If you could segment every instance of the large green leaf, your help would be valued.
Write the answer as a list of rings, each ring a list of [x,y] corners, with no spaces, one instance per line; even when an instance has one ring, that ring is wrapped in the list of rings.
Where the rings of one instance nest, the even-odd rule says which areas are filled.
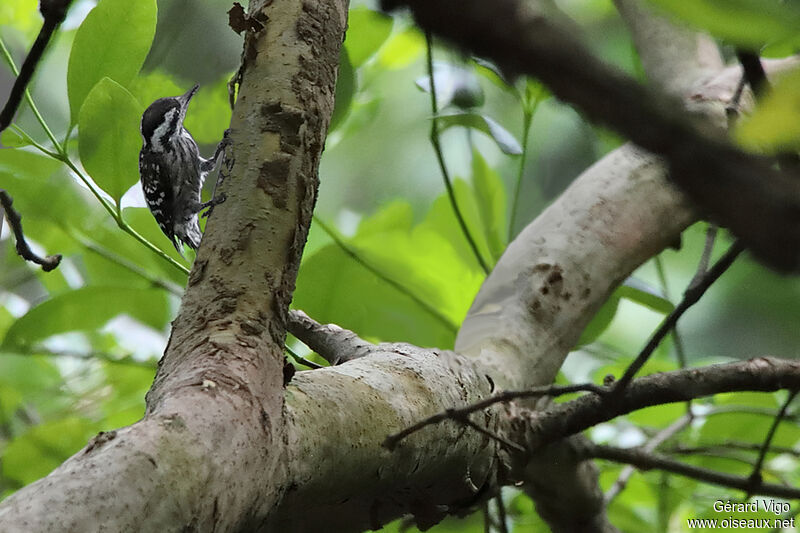
[[[447,195],[443,194],[434,201],[421,226],[443,235],[458,253],[464,262],[476,268],[480,268],[473,252],[456,218],[451,204]],[[454,193],[460,210],[472,237],[482,257],[486,260],[492,257],[486,237],[474,190],[468,183],[461,179],[456,179],[453,183]]]
[[[117,201],[138,181],[138,154],[141,144],[138,126],[142,112],[141,107],[134,97],[123,87],[109,78],[104,78],[96,84],[87,97],[80,111],[79,126],[79,151],[82,164],[97,184]]]
[[[498,173],[489,166],[478,150],[473,150],[472,163],[472,180],[479,212],[484,228],[485,235],[494,260],[498,260],[505,248],[506,208],[506,200],[504,184]]]
[[[32,308],[12,325],[7,332],[2,346],[8,349],[29,346],[50,336],[71,331],[95,330],[101,327],[111,319],[121,314],[127,314],[157,329],[163,328],[168,320],[169,312],[167,298],[163,291],[155,289],[123,288],[119,287],[83,287],[51,298]]]
[[[783,151],[800,151],[800,108],[798,104],[800,100],[800,72],[794,72],[779,79],[775,85],[761,101],[752,116],[744,118],[738,124],[736,130],[736,140],[748,149],[774,154]]]
[[[358,258],[354,258],[334,244],[325,246],[304,260],[300,272],[293,304],[320,320],[335,322],[366,336],[389,341],[402,340],[426,346],[452,347],[456,326],[463,318],[483,278],[483,274],[473,261],[467,260],[451,244],[449,236],[438,231],[436,225],[422,224],[412,228],[410,207],[404,203],[393,203],[362,223],[357,234],[345,244]]]
[[[356,69],[375,54],[391,33],[394,19],[384,14],[364,7],[357,7],[350,10],[348,16],[348,28],[344,46],[347,50],[352,66]]]
[[[744,46],[758,48],[767,43],[788,39],[796,39],[800,34],[800,8],[796,2],[781,2],[773,0],[649,0],[670,14],[696,27],[707,30],[716,36]]]
[[[139,71],[145,59],[155,33],[157,8],[155,0],[101,0],[97,6],[89,13],[76,33],[69,59],[67,75],[67,81],[71,120],[73,124],[77,122],[80,108],[92,88],[104,77],[108,77],[123,85],[127,85]]]
[[[335,105],[328,130],[332,131],[341,124],[348,113],[354,97],[357,82],[355,72],[346,48],[340,50],[339,66],[336,86],[335,91]]]

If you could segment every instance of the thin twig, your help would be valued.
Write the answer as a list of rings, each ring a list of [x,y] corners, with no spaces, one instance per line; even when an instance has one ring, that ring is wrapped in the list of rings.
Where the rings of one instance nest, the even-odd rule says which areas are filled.
[[[743,76],[753,91],[757,98],[761,96],[765,90],[769,89],[770,85],[758,54],[748,50],[738,49],[736,52],[737,58],[743,69]]]
[[[153,287],[160,288],[177,296],[182,296],[183,292],[182,288],[168,281],[162,280],[146,271],[137,265],[125,258],[116,254],[85,237],[79,235],[75,232],[70,231],[71,236],[88,250],[112,262],[147,281],[152,284]]]
[[[507,239],[509,243],[512,240],[515,227],[522,182],[528,157],[529,145],[529,136],[532,122],[538,107],[545,93],[544,88],[540,88],[532,104],[523,100],[523,122],[522,149],[513,196],[511,202],[511,211]]]
[[[453,211],[463,234],[467,241],[476,259],[483,270],[487,274],[491,271],[484,260],[467,226],[457,202],[451,180],[445,163],[440,141],[438,125],[438,108],[434,76],[432,54],[432,39],[430,33],[426,32],[426,36],[427,54],[426,58],[430,84],[431,106],[433,115],[431,121],[430,140],[434,149]]]
[[[72,0],[40,0],[40,11],[44,19],[42,27],[37,37],[21,67],[4,108],[0,113],[0,131],[5,130],[11,122],[21,102],[23,96],[47,45],[56,29],[64,19],[70,4]]]
[[[470,427],[493,440],[494,440],[515,451],[522,453],[526,451],[524,447],[505,438],[489,430],[469,419],[466,414],[463,418],[459,418],[458,421]]]
[[[676,324],[671,333],[675,348],[676,357],[680,368],[686,368],[687,364],[687,359],[682,338]],[[662,292],[665,297],[669,298],[669,288],[666,273],[661,256],[654,257],[654,261]],[[688,405],[690,408],[690,403]]]
[[[687,413],[674,422],[654,435],[642,448],[644,452],[652,452],[668,440],[690,425],[694,418],[691,413]],[[626,486],[629,480],[635,471],[635,467],[628,465],[623,468],[617,479],[604,496],[605,505],[608,505]]]
[[[502,493],[500,493],[494,499],[496,503],[498,512],[498,520],[500,528],[500,533],[509,533],[508,529],[507,520],[507,515],[506,511],[505,504],[502,498]]]
[[[362,339],[358,335],[351,331],[334,324],[322,324],[316,321],[300,310],[289,310],[287,322],[287,330],[324,359],[332,366],[369,355],[376,349],[376,345]]]
[[[690,446],[677,445],[664,451],[674,454],[688,455],[697,453],[710,452],[729,449],[755,452],[759,452],[763,449],[763,444],[734,441],[726,441],[716,444],[708,445]],[[767,453],[792,455],[800,458],[800,450],[785,446],[768,446]]]
[[[586,384],[560,385],[553,385],[518,391],[504,391],[464,407],[448,409],[424,419],[408,427],[397,433],[387,436],[382,445],[389,449],[393,449],[397,443],[413,433],[429,425],[435,424],[448,419],[457,420],[462,420],[468,415],[474,412],[479,411],[498,403],[508,402],[513,400],[527,398],[536,398],[546,396],[554,397],[575,392],[592,392],[598,394],[605,394],[609,391],[601,386],[590,383]]]
[[[633,465],[642,470],[656,469],[681,475],[704,482],[754,493],[771,496],[795,499],[800,497],[800,488],[759,482],[754,485],[749,478],[722,473],[673,460],[658,454],[646,452],[640,449],[632,448],[627,449],[595,444],[588,441],[584,445],[582,451],[585,458],[596,458],[609,460],[614,462]]]
[[[704,295],[707,290],[731,265],[738,256],[743,252],[744,248],[737,240],[716,263],[696,282],[692,282],[687,289],[682,300],[662,322],[647,344],[626,370],[622,377],[614,384],[612,396],[621,393],[649,358],[664,338],[672,329],[682,315]]]
[[[0,205],[5,212],[5,216],[14,234],[16,242],[16,253],[25,260],[40,265],[44,272],[49,272],[58,267],[62,258],[61,254],[50,255],[44,258],[41,257],[32,251],[25,238],[22,227],[21,216],[13,207],[13,199],[4,189],[0,189]],[[2,218],[2,213],[0,213],[0,218]]]
[[[752,472],[749,478],[755,487],[762,482],[762,478],[761,472],[766,455],[776,431],[789,406],[800,391],[800,389],[796,389],[789,392],[788,396],[778,413],[774,418],[766,437],[761,447],[755,464]]]
[[[394,288],[399,292],[408,297],[435,318],[450,331],[455,333],[458,329],[457,325],[426,301],[415,294],[407,288],[364,260],[361,256],[340,238],[336,231],[335,231],[318,217],[314,215],[313,219],[344,253],[349,256],[360,265],[380,279]]]

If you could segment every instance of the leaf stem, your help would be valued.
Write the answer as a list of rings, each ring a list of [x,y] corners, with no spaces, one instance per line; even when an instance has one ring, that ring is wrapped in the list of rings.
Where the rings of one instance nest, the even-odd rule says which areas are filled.
[[[544,89],[540,88],[532,103],[529,100],[527,94],[523,96],[523,124],[522,147],[522,153],[520,158],[514,192],[512,199],[511,212],[508,230],[508,243],[512,240],[516,223],[519,199],[524,172],[529,152],[528,141],[533,119],[544,94]]]
[[[411,299],[445,326],[449,331],[456,332],[458,328],[453,322],[434,307],[424,300],[416,295],[409,289],[371,265],[343,240],[333,228],[314,215],[313,219],[344,253],[349,256],[359,264],[380,279]]]
[[[65,154],[65,149],[57,140],[55,136],[45,121],[34,102],[31,96],[30,91],[26,88],[24,93],[26,100],[40,125],[41,125],[46,134],[59,153]],[[2,37],[0,37],[0,51],[15,76],[19,76],[19,71]]]
[[[432,38],[429,32],[426,32],[427,63],[427,67],[430,83],[431,106],[433,115],[431,121],[430,140],[434,149],[453,211],[461,230],[480,266],[488,276],[490,269],[480,253],[476,244],[467,226],[457,202],[451,180],[444,159],[439,137],[438,120],[438,108],[435,83],[434,78],[432,54]]]

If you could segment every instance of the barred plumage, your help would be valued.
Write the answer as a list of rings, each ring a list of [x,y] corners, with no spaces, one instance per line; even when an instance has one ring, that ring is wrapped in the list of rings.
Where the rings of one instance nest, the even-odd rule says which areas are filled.
[[[214,167],[226,143],[226,138],[220,143],[212,159],[201,158],[197,144],[190,133],[182,126],[189,102],[198,89],[197,84],[184,95],[158,99],[145,110],[141,124],[143,143],[139,158],[140,178],[147,204],[160,227],[181,255],[183,255],[182,242],[196,250],[202,237],[197,216],[202,209],[220,203],[223,199],[214,199],[205,203],[201,203],[201,189],[206,176]]]

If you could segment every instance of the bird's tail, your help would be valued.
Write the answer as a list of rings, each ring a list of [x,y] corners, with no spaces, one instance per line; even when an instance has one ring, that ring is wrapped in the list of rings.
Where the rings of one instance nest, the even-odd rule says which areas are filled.
[[[175,235],[181,241],[190,247],[195,250],[199,247],[202,236],[200,229],[197,215],[195,214],[176,229]],[[177,249],[179,243],[175,243]]]

